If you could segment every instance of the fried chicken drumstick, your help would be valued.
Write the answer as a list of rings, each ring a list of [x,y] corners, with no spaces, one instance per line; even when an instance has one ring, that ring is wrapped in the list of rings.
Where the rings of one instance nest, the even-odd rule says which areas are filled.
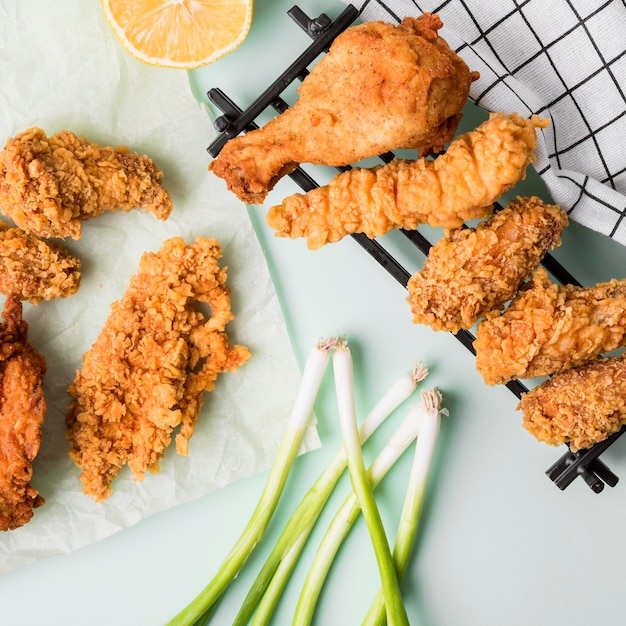
[[[106,211],[141,209],[154,213],[158,219],[164,220],[169,216],[173,205],[168,192],[161,186],[162,172],[149,157],[130,152],[124,147],[102,147],[66,130],[48,137],[41,128],[31,128],[8,140],[5,147],[0,153],[0,210],[25,231],[44,237],[80,238],[82,221],[100,215]]]
[[[548,375],[587,363],[604,353],[626,345],[626,280],[613,280],[587,288],[552,283],[545,269],[540,267],[536,271],[531,282],[523,286],[502,315],[480,322],[473,345],[476,351],[476,366],[487,384],[493,385],[507,382],[515,378],[530,378]]]
[[[527,166],[535,160],[536,128],[546,127],[547,121],[534,116],[528,120],[516,114],[493,113],[479,127],[454,139],[445,153],[432,160],[421,158],[416,161],[397,159],[388,164],[371,168],[355,168],[337,175],[328,185],[314,189],[305,194],[294,194],[267,212],[267,223],[276,230],[276,236],[291,237],[306,237],[309,249],[315,249],[353,233],[364,233],[372,239],[395,228],[413,230],[421,223],[448,228],[458,228],[466,220],[485,217],[491,213],[495,201],[525,176]]]
[[[281,177],[291,172],[301,163],[345,165],[398,148],[417,149],[422,156],[441,150],[455,132],[468,96],[471,82],[478,77],[437,33],[443,24],[438,16],[427,13],[417,18],[405,18],[399,26],[381,22],[370,22],[350,27],[336,38],[326,55],[313,68],[299,88],[299,97],[294,105],[261,128],[228,141],[217,158],[209,166],[210,170],[225,180],[229,188],[241,199],[250,203],[262,203],[267,193]]]
[[[81,479],[85,493],[100,501],[111,495],[111,483],[124,464],[128,464],[137,480],[141,480],[146,470],[158,472],[158,464],[171,439],[173,429],[181,426],[175,442],[178,453],[185,455],[202,405],[203,393],[212,390],[218,374],[225,371],[235,371],[250,355],[244,346],[231,346],[225,331],[226,324],[233,319],[225,269],[218,266],[221,250],[216,240],[200,238],[188,246],[180,237],[167,240],[159,253],[145,253],[122,299],[112,305],[111,313],[94,345],[84,356],[82,366],[68,390],[73,399],[66,419],[71,458],[82,471]],[[195,306],[196,302],[207,303],[212,311],[208,319]]]
[[[434,329],[455,332],[473,327],[476,321],[494,311],[500,311],[517,291],[520,285],[536,267],[547,251],[559,245],[561,233],[568,221],[565,213],[557,205],[546,205],[538,197],[519,197],[475,228],[456,229],[440,240],[431,249],[422,270],[413,275],[408,283],[408,301],[416,323],[426,324]]]
[[[67,297],[75,293],[80,285],[80,259],[71,255],[65,248],[24,232],[17,228],[10,228],[0,220],[0,293],[5,295],[16,294],[22,299],[37,304],[44,300]]]
[[[32,476],[32,463],[39,451],[42,427],[46,410],[46,405],[42,385],[46,367],[43,357],[27,343],[28,324],[22,319],[22,304],[18,294],[7,297],[3,314],[5,321],[0,327],[0,531],[16,529],[28,522],[33,517],[33,509],[42,505],[45,501],[30,484]]]
[[[556,374],[544,383],[523,395],[518,408],[523,411],[523,426],[540,441],[553,445],[568,443],[572,452],[590,447],[618,431],[626,422],[626,353],[616,357],[602,357],[585,366],[578,367]]]

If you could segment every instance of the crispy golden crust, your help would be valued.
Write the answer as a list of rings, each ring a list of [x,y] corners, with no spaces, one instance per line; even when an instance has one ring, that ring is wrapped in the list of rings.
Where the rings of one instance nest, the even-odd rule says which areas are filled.
[[[566,215],[557,205],[546,205],[538,197],[519,197],[475,228],[456,229],[432,246],[422,270],[412,276],[408,284],[408,301],[416,323],[426,324],[434,329],[455,332],[472,327],[478,319],[499,311],[516,292],[521,284],[536,267],[547,251],[559,245],[561,233],[568,220]]]
[[[523,425],[537,440],[553,445],[568,443],[572,452],[592,446],[618,431],[626,422],[626,353],[616,357],[600,358],[592,363],[557,374],[522,397],[518,409],[523,410]]]
[[[626,280],[613,280],[588,288],[567,285],[561,286],[552,282],[543,268],[537,268],[531,283],[525,284],[502,315],[480,322],[474,344],[477,368],[487,384],[505,383],[515,378],[530,378],[548,375],[587,363],[603,353],[608,352],[626,344]]]
[[[261,203],[275,183],[301,163],[345,165],[398,148],[418,149],[422,155],[441,150],[455,132],[473,80],[477,77],[437,33],[443,24],[436,15],[425,14],[418,18],[407,18],[398,26],[382,22],[370,22],[352,26],[334,40],[327,55],[316,64],[299,89],[299,98],[293,106],[261,128],[230,140],[210,166],[210,170],[225,180],[229,188],[241,199],[250,203]]]
[[[0,293],[5,295],[16,294],[22,299],[37,304],[44,300],[67,297],[75,293],[80,285],[80,259],[73,256],[62,246],[46,241],[36,236],[28,234],[17,228],[10,228],[0,221]]]
[[[173,429],[181,425],[175,444],[179,454],[187,454],[187,445],[202,405],[203,392],[213,390],[215,379],[220,372],[236,370],[250,355],[244,346],[231,346],[225,331],[226,324],[233,319],[225,269],[218,266],[221,250],[217,241],[200,237],[189,246],[180,237],[167,240],[160,252],[144,254],[123,298],[114,304],[109,318],[93,346],[84,356],[82,368],[68,390],[74,398],[67,415],[67,434],[70,445],[70,456],[82,471],[81,478],[85,492],[99,501],[111,495],[111,482],[124,464],[128,463],[136,479],[141,480],[146,470],[157,472],[160,459],[170,442]],[[212,311],[208,319],[194,306],[195,302],[207,303]]]
[[[44,500],[31,485],[32,464],[40,448],[41,430],[45,415],[46,407],[42,384],[46,368],[45,359],[27,343],[28,325],[22,318],[22,306],[18,295],[7,297],[4,312],[5,323],[0,325],[0,530],[11,530],[26,524],[33,517],[33,509],[42,505]]]
[[[267,221],[279,237],[307,237],[308,248],[315,249],[353,233],[364,233],[372,239],[395,228],[415,229],[420,223],[456,229],[466,220],[485,217],[491,213],[493,202],[525,176],[527,166],[535,160],[536,127],[546,127],[547,121],[534,116],[528,120],[515,114],[494,113],[476,129],[456,138],[444,153],[433,160],[420,159],[416,161],[396,159],[387,165],[370,168],[355,168],[339,174],[328,185],[317,188],[305,194],[295,194],[268,211]]]
[[[0,210],[26,232],[46,237],[69,237],[77,239],[81,236],[81,221],[100,215],[104,212],[140,208],[153,213],[160,219],[167,219],[172,209],[172,201],[166,190],[161,187],[162,172],[149,157],[130,152],[124,147],[102,147],[66,130],[48,137],[41,128],[31,128],[8,140],[5,147],[0,153]]]

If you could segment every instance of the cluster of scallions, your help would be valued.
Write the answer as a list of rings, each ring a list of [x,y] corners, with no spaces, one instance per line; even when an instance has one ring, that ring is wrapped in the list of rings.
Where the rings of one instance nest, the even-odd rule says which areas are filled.
[[[380,574],[381,585],[363,622],[367,626],[378,624],[405,625],[409,623],[400,589],[400,583],[408,565],[421,514],[425,491],[439,433],[440,416],[448,412],[441,407],[442,397],[437,389],[422,390],[420,402],[411,406],[399,426],[367,469],[361,447],[390,415],[413,394],[428,372],[421,362],[394,383],[359,425],[356,417],[352,355],[345,339],[340,337],[320,340],[307,357],[298,392],[274,461],[257,505],[241,535],[210,582],[181,612],[168,622],[168,626],[200,626],[208,623],[221,597],[240,572],[248,558],[263,538],[283,492],[289,474],[311,421],[314,404],[331,356],[343,445],[293,512],[247,594],[233,622],[235,626],[268,624],[298,559],[323,509],[344,471],[348,469],[352,490],[335,515],[322,539],[302,588],[292,624],[303,625],[311,623],[323,584],[340,547],[361,512],[368,528]],[[390,546],[373,491],[414,440],[416,445],[404,502],[393,551]]]

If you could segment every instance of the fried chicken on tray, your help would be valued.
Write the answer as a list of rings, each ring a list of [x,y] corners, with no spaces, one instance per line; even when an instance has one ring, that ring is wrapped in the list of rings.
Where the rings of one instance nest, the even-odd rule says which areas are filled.
[[[16,294],[22,299],[37,304],[44,300],[67,297],[75,293],[80,285],[80,259],[71,255],[65,248],[25,232],[18,228],[10,228],[0,220],[0,293],[5,295]]]
[[[626,345],[626,280],[613,280],[590,287],[578,287],[571,285],[559,285],[551,281],[546,270],[540,267],[536,271],[531,282],[524,285],[502,315],[480,322],[474,343],[477,368],[488,385],[507,383],[514,378],[531,378],[548,375],[588,363],[600,355]]]
[[[408,283],[408,301],[416,323],[426,324],[434,329],[455,332],[473,327],[477,320],[501,309],[514,296],[520,285],[536,267],[547,251],[559,245],[561,233],[568,221],[565,213],[557,205],[546,205],[538,197],[519,197],[475,228],[457,228],[433,245],[422,269],[411,277]]]
[[[465,220],[485,217],[492,212],[494,202],[524,177],[528,165],[535,161],[536,129],[545,127],[548,122],[536,116],[526,119],[516,114],[493,113],[478,128],[455,138],[444,153],[433,160],[421,158],[417,161],[397,159],[388,164],[371,168],[355,168],[337,175],[329,184],[303,194],[294,194],[267,212],[267,223],[282,237],[307,237],[308,248],[315,249],[353,233],[364,233],[372,239],[395,228],[415,229],[420,223],[449,228],[459,228]]]
[[[523,411],[523,426],[540,441],[553,445],[568,443],[573,452],[590,447],[618,431],[626,422],[626,354],[622,353],[619,357],[601,357],[585,366],[578,367],[556,374],[542,384],[523,395],[518,408]]]
[[[172,201],[167,191],[161,186],[162,172],[149,157],[130,152],[124,147],[102,147],[66,130],[48,137],[42,129],[34,127],[8,140],[5,147],[0,153],[0,210],[25,231],[44,237],[80,238],[82,221],[100,215],[106,211],[129,210],[139,208],[155,214],[158,219],[165,220],[172,210]]]
[[[46,369],[44,358],[27,343],[28,325],[22,318],[22,304],[19,295],[7,296],[3,315],[5,321],[0,326],[0,531],[16,529],[28,522],[33,517],[33,509],[42,505],[45,501],[30,484],[32,476],[32,464],[39,451],[42,425],[45,417],[46,405],[43,390],[43,379]]]
[[[141,481],[146,471],[158,472],[160,460],[171,440],[173,429],[180,427],[176,440],[177,453],[185,455],[202,405],[204,391],[212,391],[218,373],[235,370],[250,357],[247,348],[230,344],[225,328],[232,319],[229,290],[226,284],[226,269],[218,266],[221,250],[217,241],[200,237],[189,246],[180,237],[167,240],[158,253],[145,253],[122,299],[113,304],[109,318],[92,348],[84,355],[82,368],[68,389],[74,399],[67,414],[67,436],[70,443],[70,457],[82,471],[81,478],[85,493],[100,501],[112,494],[111,483],[124,464],[128,464],[135,478]],[[207,319],[196,306],[197,302],[209,304],[211,313]]]
[[[281,177],[291,172],[301,163],[343,166],[399,148],[417,149],[422,156],[441,150],[454,134],[469,93],[470,83],[478,77],[437,33],[443,24],[438,16],[426,13],[417,18],[407,17],[397,26],[383,22],[370,22],[350,27],[335,39],[328,52],[312,69],[299,88],[299,97],[294,105],[262,127],[228,141],[217,158],[209,166],[210,170],[225,180],[230,190],[247,203],[262,203],[267,193]]]

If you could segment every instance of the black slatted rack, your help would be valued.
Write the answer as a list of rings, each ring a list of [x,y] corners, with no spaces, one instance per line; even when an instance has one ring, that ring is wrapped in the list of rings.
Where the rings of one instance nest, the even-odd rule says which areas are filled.
[[[350,5],[333,21],[324,13],[312,20],[297,5],[291,8],[287,13],[309,36],[314,41],[304,51],[250,106],[243,110],[218,88],[212,88],[207,93],[208,98],[223,113],[215,121],[215,127],[219,134],[208,148],[209,155],[216,157],[228,140],[242,133],[258,128],[256,118],[270,107],[280,114],[290,106],[280,95],[295,81],[302,81],[308,73],[308,66],[321,54],[327,52],[333,40],[356,20],[359,14],[355,7]],[[598,457],[625,431],[626,427],[602,442],[590,448],[575,453],[568,449],[545,473],[562,491],[580,475],[594,492],[600,493],[606,484],[613,487],[617,484],[618,478]],[[406,288],[410,274],[379,242],[361,234],[352,234],[352,238],[380,264],[386,271]],[[580,284],[552,255],[546,254],[541,264],[562,284]],[[318,186],[314,179],[301,168],[297,168],[289,175],[305,193]],[[421,232],[401,230],[402,234],[426,256],[432,244]],[[456,338],[474,355],[473,334],[464,330],[454,334]],[[528,390],[519,380],[513,380],[506,385],[518,399]],[[386,163],[395,157],[392,152],[379,157]]]

